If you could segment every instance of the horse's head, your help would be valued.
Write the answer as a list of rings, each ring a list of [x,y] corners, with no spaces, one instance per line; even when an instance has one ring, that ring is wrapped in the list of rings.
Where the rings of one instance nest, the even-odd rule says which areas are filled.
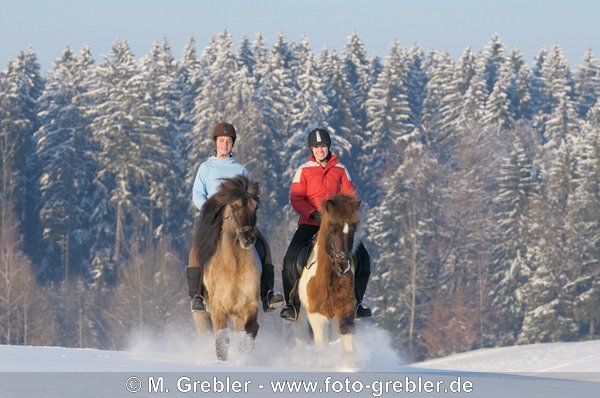
[[[230,216],[233,222],[232,226],[235,230],[236,238],[242,248],[247,250],[252,248],[257,238],[256,229],[257,212],[258,208],[258,202],[250,201],[243,203],[245,201],[238,199],[228,206],[226,218]]]
[[[235,238],[242,248],[247,250],[252,249],[257,237],[256,229],[257,215],[259,204],[259,189],[258,182],[252,182],[243,176],[239,176],[231,179],[224,179],[222,185],[222,191],[231,193],[223,214],[223,218],[226,222],[223,225],[224,230],[236,235]]]
[[[352,249],[354,240],[354,236],[359,223],[359,214],[358,210],[361,202],[353,197],[348,195],[337,195],[323,202],[322,207],[322,217],[321,230],[324,234],[325,241],[321,241],[320,244],[324,244],[336,272],[340,277],[351,270]]]

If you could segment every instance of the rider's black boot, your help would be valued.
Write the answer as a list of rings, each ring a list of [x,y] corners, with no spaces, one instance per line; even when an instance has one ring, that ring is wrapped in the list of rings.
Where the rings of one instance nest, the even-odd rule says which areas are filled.
[[[262,271],[261,276],[261,299],[264,311],[269,312],[280,306],[284,303],[284,299],[281,293],[274,290],[274,265],[267,263],[263,263]]]
[[[364,303],[359,303],[356,308],[356,319],[372,317],[372,312],[370,308]]]
[[[201,280],[202,278],[202,267],[187,267],[186,270],[187,277],[189,290],[189,294],[192,299],[191,302],[191,308],[192,312],[197,311],[206,311],[206,308],[202,294],[203,292]]]

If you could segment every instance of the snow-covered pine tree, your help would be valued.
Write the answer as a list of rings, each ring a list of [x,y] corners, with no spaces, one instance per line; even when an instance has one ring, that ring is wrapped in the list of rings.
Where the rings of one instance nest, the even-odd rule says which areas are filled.
[[[578,182],[578,168],[575,154],[578,140],[576,136],[568,136],[554,141],[549,141],[543,147],[541,168],[543,183],[539,193],[534,198],[534,222],[530,222],[531,234],[536,237],[530,249],[530,259],[534,272],[529,283],[524,286],[521,295],[527,303],[524,322],[520,340],[529,342],[552,341],[573,338],[575,331],[575,323],[573,317],[573,291],[563,288],[578,276],[573,274],[580,264],[580,255],[574,251],[578,235],[574,218],[573,195]]]
[[[600,68],[598,60],[594,59],[593,53],[590,49],[584,56],[584,61],[582,65],[576,69],[574,76],[576,98],[577,96],[576,105],[579,118],[585,118],[588,112],[596,103],[600,94]]]
[[[40,162],[39,189],[41,196],[41,208],[39,213],[43,234],[44,255],[39,272],[43,275],[43,279],[61,279],[68,280],[73,277],[87,275],[88,252],[91,244],[90,221],[92,209],[93,188],[92,184],[96,167],[92,154],[94,150],[90,137],[88,110],[85,97],[89,89],[87,77],[93,64],[89,48],[85,48],[79,57],[74,54],[70,48],[66,48],[60,58],[55,61],[53,69],[48,75],[45,88],[39,100],[39,114],[41,127],[35,134],[37,155]]]
[[[328,122],[332,129],[334,143],[333,152],[338,156],[351,175],[354,183],[360,193],[363,189],[363,184],[358,171],[362,165],[355,161],[361,154],[364,143],[363,131],[359,122],[355,119],[351,104],[352,96],[349,85],[342,70],[342,62],[334,51],[324,50],[320,56],[320,69],[322,73],[324,92],[331,110]]]
[[[177,75],[176,80],[181,97],[179,107],[180,113],[178,117],[178,126],[179,134],[177,138],[179,148],[181,148],[181,154],[184,160],[183,165],[185,171],[189,174],[189,166],[186,160],[195,155],[189,151],[195,152],[197,149],[193,147],[194,109],[194,102],[201,84],[201,68],[196,51],[196,41],[192,37],[188,42],[184,50],[182,58],[177,62]],[[191,220],[187,220],[181,225],[181,229],[191,231],[193,222]],[[181,189],[185,194],[189,204],[189,190]],[[183,181],[187,183],[187,173]]]
[[[422,140],[430,147],[439,161],[446,163],[450,157],[454,148],[461,106],[462,97],[459,90],[460,81],[453,61],[449,53],[445,52],[440,55],[431,53],[432,63],[428,70],[428,83],[426,88],[421,121]]]
[[[186,218],[185,206],[188,202],[187,193],[181,186],[179,182],[184,180],[184,174],[181,142],[180,138],[181,134],[178,117],[184,112],[181,108],[184,94],[177,80],[177,66],[166,39],[163,44],[156,42],[148,54],[140,60],[141,90],[144,94],[144,102],[150,106],[148,110],[153,119],[152,133],[157,139],[149,146],[143,146],[149,164],[147,186],[142,189],[148,192],[147,212],[149,219],[147,233],[147,242],[157,239],[169,239],[176,247],[182,243],[179,237],[181,231],[179,230]],[[184,123],[184,129],[189,126]]]
[[[102,237],[92,250],[92,274],[95,279],[107,277],[113,265],[126,258],[130,243],[134,241],[142,242],[145,237],[149,220],[148,207],[149,188],[153,173],[162,166],[154,161],[167,153],[157,131],[166,125],[165,119],[159,116],[155,116],[143,90],[142,76],[127,42],[118,40],[104,61],[97,69],[95,77],[97,84],[94,101],[93,120],[90,126],[94,140],[100,148],[97,159],[98,169],[94,182],[104,192],[105,200],[98,203],[97,209],[96,232]],[[107,225],[113,224],[109,230],[103,228]]]
[[[532,117],[531,81],[532,73],[530,69],[525,62],[523,58],[523,54],[519,51],[515,49],[511,51],[506,60],[506,66],[502,69],[508,73],[509,87],[508,85],[509,112],[511,116],[515,121],[520,120],[530,121]]]
[[[489,93],[486,88],[484,76],[484,71],[486,59],[479,53],[475,60],[475,74],[470,80],[470,82],[464,93],[461,110],[458,119],[458,125],[469,130],[474,131],[481,129],[481,121],[484,117],[486,104]],[[461,72],[464,77],[467,72]],[[462,77],[461,84],[465,80]]]
[[[260,83],[256,85],[254,99],[260,111],[260,117],[265,128],[260,132],[266,148],[269,148],[267,155],[272,162],[262,173],[266,176],[272,173],[273,183],[280,187],[287,186],[292,183],[284,174],[288,166],[299,166],[289,164],[288,155],[285,150],[284,145],[291,133],[290,118],[297,88],[292,79],[290,70],[285,65],[283,58],[278,51],[268,52],[266,60],[257,63],[255,71],[263,76]],[[280,209],[289,203],[289,190],[277,189],[273,192],[275,200]]]
[[[238,62],[233,52],[233,41],[229,32],[225,30],[214,38],[210,45],[204,49],[201,64],[202,83],[195,99],[193,112],[194,129],[186,140],[188,146],[187,151],[185,184],[190,192],[198,167],[208,156],[212,155],[213,144],[212,139],[212,130],[215,124],[222,122],[234,123],[226,118],[232,116],[226,112],[234,98],[231,88],[235,79],[235,75],[238,70]],[[193,206],[190,200],[189,205]]]
[[[388,175],[396,168],[400,161],[402,144],[406,139],[413,139],[414,126],[409,123],[410,111],[407,92],[407,62],[406,55],[398,42],[394,42],[392,46],[384,67],[376,82],[370,90],[366,104],[368,121],[363,154],[360,160],[362,167],[363,179],[372,178],[373,174],[382,175]],[[376,203],[381,190],[375,188],[364,198],[371,203]]]
[[[506,64],[503,64],[490,94],[486,103],[482,121],[483,127],[495,132],[498,133],[502,130],[508,129],[513,125],[514,121],[510,112],[510,102],[508,92],[510,83],[509,78],[509,71],[505,69]]]
[[[419,332],[424,327],[430,307],[431,296],[423,292],[435,290],[438,286],[439,263],[435,257],[433,214],[437,205],[435,181],[436,160],[424,145],[417,141],[407,145],[403,155],[404,162],[385,182],[385,195],[380,206],[373,208],[368,219],[369,246],[374,248],[373,274],[369,294],[380,323],[387,329],[395,330],[394,342],[414,358],[421,358],[423,353],[419,351]]]
[[[518,294],[522,297],[525,304],[523,322],[516,343],[521,344],[529,344],[570,340],[575,336],[576,326],[570,313],[571,303],[563,286],[564,281],[562,275],[553,271],[545,264],[540,264],[535,270],[524,285],[518,289]]]
[[[457,68],[459,73],[460,79],[459,88],[461,95],[464,95],[471,84],[471,80],[476,76],[477,72],[477,57],[472,51],[471,47],[467,47],[463,52],[457,64]]]
[[[274,225],[270,225],[266,220],[266,215],[274,214],[280,210],[280,205],[277,201],[280,177],[277,172],[278,149],[281,144],[276,140],[261,113],[260,103],[257,95],[255,80],[249,73],[245,65],[241,65],[239,69],[235,74],[231,89],[231,96],[232,100],[227,109],[228,118],[236,128],[238,137],[234,149],[239,162],[245,165],[253,179],[260,183],[260,196],[261,204],[258,222],[261,229],[266,236],[270,236]]]
[[[546,54],[540,69],[536,73],[537,65],[534,71],[534,84],[531,91],[535,93],[537,99],[533,102],[535,110],[535,104],[542,103],[541,107],[538,112],[534,117],[534,125],[538,130],[544,142],[551,141],[556,134],[561,135],[559,131],[547,133],[549,119],[555,119],[549,124],[554,125],[562,125],[567,120],[562,117],[567,117],[572,120],[574,115],[574,84],[567,61],[561,48],[556,44],[550,52]]]
[[[262,80],[266,72],[265,67],[268,63],[269,50],[268,52],[266,41],[262,33],[258,33],[255,37],[250,49],[251,61],[252,68],[248,69],[249,74],[253,77],[257,87],[260,86]]]
[[[526,284],[518,290],[525,304],[524,320],[518,343],[550,342],[568,340],[576,336],[576,322],[574,318],[574,289],[569,289],[571,282],[579,278],[577,274],[580,269],[580,254],[575,252],[579,236],[578,225],[573,209],[574,189],[578,182],[578,172],[572,142],[564,140],[557,149],[546,143],[547,158],[550,164],[542,169],[545,182],[539,195],[534,198],[534,210],[535,222],[530,222],[531,234],[537,239],[531,244],[529,257],[533,272]]]
[[[17,57],[9,62],[7,70],[0,75],[0,93],[0,166],[1,170],[0,185],[0,223],[10,212],[14,211],[19,220],[19,224],[24,236],[24,251],[38,259],[39,253],[39,224],[36,212],[39,204],[39,194],[35,177],[38,170],[38,163],[35,155],[34,132],[40,127],[37,115],[37,101],[43,89],[44,83],[35,52],[30,48],[28,52],[21,51]]]
[[[239,66],[244,65],[248,71],[248,73],[252,76],[256,60],[252,50],[250,41],[246,35],[243,36],[239,45],[239,48],[237,56]]]
[[[374,84],[375,80],[373,77],[375,71],[371,67],[371,63],[368,57],[363,43],[357,33],[353,32],[348,38],[342,54],[342,70],[348,85],[351,95],[350,102],[352,115],[359,124],[362,131],[366,129],[367,122],[366,109],[366,102],[370,88]]]
[[[482,76],[485,82],[486,91],[491,93],[500,75],[500,68],[505,62],[505,54],[504,45],[498,35],[494,34],[492,38],[485,48],[484,59],[485,57],[485,65]]]
[[[290,135],[285,142],[285,153],[290,165],[285,174],[287,181],[291,181],[297,167],[304,162],[307,152],[307,136],[309,131],[318,127],[331,130],[329,123],[331,116],[331,108],[325,93],[325,89],[319,65],[314,55],[311,51],[306,56],[308,57],[302,65],[302,69],[298,70],[298,87],[290,116]],[[335,150],[335,136],[332,136],[332,150]]]
[[[572,252],[575,256],[571,273],[572,277],[566,287],[573,298],[572,304],[573,316],[578,325],[579,338],[596,338],[600,333],[600,275],[597,271],[600,267],[600,211],[600,101],[589,112],[593,120],[585,124],[582,129],[581,142],[578,149],[579,169],[579,178],[571,201],[573,229],[576,234],[571,236]]]
[[[518,140],[513,140],[512,145],[500,168],[497,179],[497,193],[494,200],[496,208],[496,228],[494,240],[496,246],[494,250],[491,277],[493,288],[492,310],[495,323],[492,329],[494,343],[503,345],[514,343],[520,330],[523,320],[524,305],[522,296],[518,294],[519,289],[526,283],[531,274],[531,266],[528,262],[528,249],[530,245],[530,229],[531,217],[530,210],[534,186],[533,181],[531,160]]]
[[[291,78],[291,83],[296,84],[297,79],[298,61],[297,59],[298,55],[296,50],[296,46],[294,42],[289,42],[284,33],[279,33],[277,40],[273,46],[272,52],[278,54],[283,62],[284,67],[289,71]]]
[[[423,51],[416,42],[409,50],[407,63],[408,67],[407,76],[407,97],[410,110],[410,115],[408,122],[419,129],[424,103],[424,99],[428,82],[426,59]]]

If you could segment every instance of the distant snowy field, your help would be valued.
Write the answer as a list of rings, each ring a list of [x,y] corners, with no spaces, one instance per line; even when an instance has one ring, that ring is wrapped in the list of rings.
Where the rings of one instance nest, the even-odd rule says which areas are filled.
[[[475,397],[554,396],[600,397],[600,341],[543,344],[478,350],[419,363],[408,364],[392,350],[388,334],[367,321],[358,325],[356,344],[357,354],[351,364],[340,360],[341,348],[339,342],[332,343],[327,351],[316,355],[312,346],[298,347],[289,343],[290,331],[275,327],[260,331],[254,349],[249,355],[239,351],[235,347],[247,348],[246,338],[233,335],[230,359],[226,364],[216,361],[213,344],[209,337],[205,344],[196,337],[180,331],[159,337],[144,333],[132,334],[130,348],[125,351],[112,351],[55,347],[0,346],[0,397],[58,397],[65,398],[101,396],[124,397],[185,395],[179,391],[174,394],[140,392],[135,396],[125,390],[125,383],[130,375],[139,376],[143,384],[147,374],[160,375],[188,375],[192,374],[229,375],[233,377],[265,378],[298,377],[302,380],[331,375],[335,377],[401,379],[410,376],[414,381],[420,376],[448,379],[453,377],[470,378],[476,387],[475,391],[467,395],[455,394],[451,395]],[[398,393],[378,394],[370,389],[350,395],[358,397],[398,396]],[[293,393],[278,396],[335,396],[323,393]],[[275,396],[261,392],[235,395],[244,397]]]

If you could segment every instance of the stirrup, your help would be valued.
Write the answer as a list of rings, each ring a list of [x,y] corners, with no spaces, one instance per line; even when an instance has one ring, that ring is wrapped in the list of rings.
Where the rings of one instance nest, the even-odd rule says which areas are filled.
[[[280,317],[286,320],[292,321],[296,321],[298,317],[298,310],[295,305],[291,304],[286,304],[284,308],[282,309],[280,313]]]
[[[285,303],[283,296],[278,292],[272,291],[274,290],[269,290],[266,295],[261,298],[262,303],[264,312],[268,312],[272,311],[276,308]]]
[[[196,295],[192,298],[191,303],[191,311],[194,312],[205,312],[206,310],[206,305],[205,305],[203,297],[200,295]]]

